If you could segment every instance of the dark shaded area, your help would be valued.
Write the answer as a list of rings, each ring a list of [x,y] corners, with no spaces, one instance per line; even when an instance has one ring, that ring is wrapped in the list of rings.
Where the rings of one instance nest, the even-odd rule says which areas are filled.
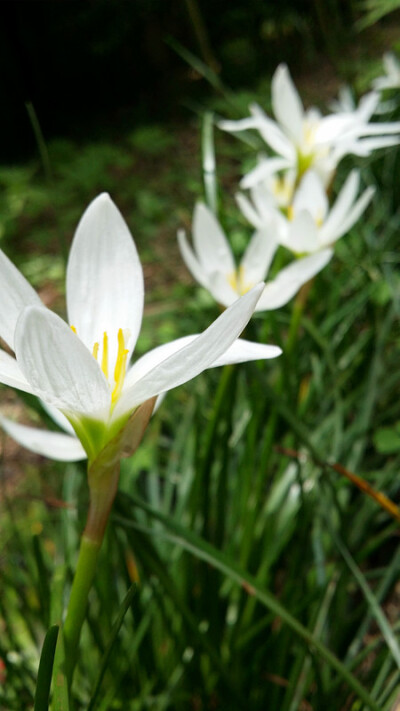
[[[334,53],[338,26],[351,28],[352,4],[331,0],[328,8],[318,0],[267,2],[263,0],[195,0],[76,0],[56,2],[25,0],[0,4],[0,62],[1,70],[0,160],[29,156],[36,147],[24,103],[32,101],[46,138],[56,135],[71,137],[118,130],[143,122],[163,120],[178,113],[183,98],[197,98],[209,89],[207,83],[198,81],[189,68],[165,42],[171,36],[222,74],[225,80],[234,87],[241,83],[251,84],[251,79],[274,68],[283,57],[295,68],[311,59],[321,46]],[[346,38],[342,31],[340,41]]]

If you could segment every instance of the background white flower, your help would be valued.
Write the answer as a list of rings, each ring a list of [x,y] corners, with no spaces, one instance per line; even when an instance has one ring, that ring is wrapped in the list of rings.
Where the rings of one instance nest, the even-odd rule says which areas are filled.
[[[330,209],[327,195],[323,183],[315,171],[307,171],[294,195],[293,203],[284,211],[271,208],[268,198],[263,199],[263,193],[266,189],[262,186],[254,187],[251,192],[252,201],[242,195],[238,202],[246,218],[258,229],[262,229],[263,224],[275,230],[276,241],[298,255],[308,254],[323,250],[332,245],[349,230],[365,210],[375,190],[370,185],[357,200],[360,180],[359,171],[353,170],[347,178],[332,207]]]
[[[251,118],[235,121],[223,121],[219,124],[222,129],[230,131],[240,131],[252,128],[258,130],[262,138],[283,163],[276,169],[293,168],[299,180],[308,170],[312,169],[318,173],[325,185],[329,183],[338,164],[345,155],[352,154],[366,157],[375,149],[399,143],[399,137],[391,135],[400,133],[400,122],[374,123],[369,122],[379,100],[379,95],[373,92],[362,99],[357,107],[325,116],[315,106],[305,110],[300,97],[293,83],[288,68],[285,64],[280,64],[274,73],[271,86],[273,112],[276,120],[271,119],[256,103],[250,106]],[[262,159],[258,166],[246,176],[244,186],[249,187],[262,180],[271,173],[271,165]]]
[[[387,89],[400,88],[400,62],[392,52],[388,52],[383,55],[383,63],[385,74],[373,80],[372,85],[375,90],[380,91]]]
[[[273,233],[274,223],[256,231],[248,245],[238,267],[237,267],[228,241],[219,223],[211,211],[204,204],[198,203],[195,209],[193,219],[193,249],[190,245],[183,230],[178,233],[178,240],[183,258],[195,279],[210,292],[217,302],[225,306],[229,306],[261,280],[265,279],[278,245]],[[296,294],[300,287],[322,269],[332,256],[332,251],[328,249],[316,255],[298,260],[282,270],[274,279],[267,283],[254,310],[258,311],[275,309],[284,305]]]

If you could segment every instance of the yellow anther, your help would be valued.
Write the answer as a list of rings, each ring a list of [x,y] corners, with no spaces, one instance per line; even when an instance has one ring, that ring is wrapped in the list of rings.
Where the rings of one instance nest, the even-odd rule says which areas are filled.
[[[74,334],[77,335],[77,331],[75,327],[72,325],[70,325],[70,327]]]
[[[108,377],[108,336],[106,332],[104,332],[103,335],[103,347],[102,356],[101,369],[107,379]]]
[[[241,296],[245,294],[252,288],[253,284],[246,281],[245,276],[245,270],[242,264],[237,270],[228,275],[227,280],[231,287]]]
[[[96,361],[98,357],[99,346],[99,342],[95,342],[93,346],[92,354],[95,359]]]
[[[287,217],[289,221],[292,221],[294,218],[294,210],[293,205],[289,205],[287,209]]]
[[[227,276],[227,280],[229,284],[235,292],[238,292],[238,281],[237,274],[236,270],[232,272]]]
[[[125,348],[125,341],[123,329],[119,329],[118,334],[118,350],[114,373],[115,386],[112,392],[112,403],[114,403],[120,396],[125,376],[126,370],[127,358],[129,350]]]

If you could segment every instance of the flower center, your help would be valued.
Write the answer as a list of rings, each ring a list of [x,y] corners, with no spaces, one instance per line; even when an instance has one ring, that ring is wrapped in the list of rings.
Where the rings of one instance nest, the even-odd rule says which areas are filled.
[[[121,393],[125,377],[127,364],[127,359],[129,351],[125,346],[127,332],[120,328],[117,335],[118,343],[118,348],[113,375],[113,381],[114,383],[111,395],[112,408],[114,406]],[[104,375],[109,382],[109,356],[108,335],[105,331],[103,334],[101,361],[100,366]],[[97,362],[100,346],[99,342],[95,342],[91,353]],[[76,328],[71,325],[71,330],[77,335]]]
[[[288,204],[292,198],[293,192],[293,182],[286,176],[277,176],[272,179],[272,186],[271,184],[272,191],[279,205],[283,206]]]
[[[230,273],[227,277],[228,282],[235,292],[237,292],[240,297],[245,294],[252,288],[253,284],[246,281],[245,276],[245,271],[243,266],[240,266],[238,269]]]
[[[314,215],[309,211],[308,210],[309,213],[312,217],[317,227],[319,228],[323,225],[324,221],[324,215],[322,209],[320,209]],[[292,204],[287,207],[287,219],[292,222],[294,219],[296,214],[295,209]]]

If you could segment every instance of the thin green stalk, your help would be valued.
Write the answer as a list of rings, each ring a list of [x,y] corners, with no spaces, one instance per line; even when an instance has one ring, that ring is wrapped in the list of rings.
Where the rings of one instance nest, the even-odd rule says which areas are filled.
[[[52,173],[49,156],[45,140],[41,128],[35,109],[32,102],[28,101],[25,104],[28,115],[30,120],[37,144],[43,169],[47,182],[50,184],[53,178]]]
[[[82,626],[85,619],[88,597],[95,574],[98,556],[101,545],[101,541],[93,541],[84,534],[82,538],[78,561],[73,583],[66,617],[63,630],[66,654],[66,673],[69,685],[71,684],[73,671],[76,663],[78,645]]]
[[[213,126],[214,118],[212,112],[206,112],[203,117],[202,130],[202,157],[203,179],[206,202],[208,206],[217,217],[218,214],[218,194],[216,174],[216,164],[214,143]]]

